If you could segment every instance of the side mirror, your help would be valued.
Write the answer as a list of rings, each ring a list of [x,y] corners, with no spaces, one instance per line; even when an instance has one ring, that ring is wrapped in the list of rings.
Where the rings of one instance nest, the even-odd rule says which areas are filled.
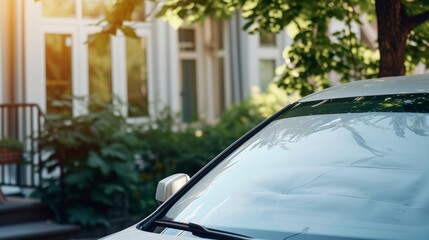
[[[188,182],[190,178],[187,174],[179,173],[178,173],[165,178],[160,181],[157,186],[156,195],[156,199],[160,204],[164,202],[170,197],[174,194],[183,186]]]

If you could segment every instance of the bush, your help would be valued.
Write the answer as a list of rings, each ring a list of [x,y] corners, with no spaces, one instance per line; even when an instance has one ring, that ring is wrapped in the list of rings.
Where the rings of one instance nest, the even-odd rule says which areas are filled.
[[[127,200],[132,199],[131,203],[136,203],[138,176],[134,163],[134,151],[137,141],[134,135],[127,132],[127,125],[124,118],[108,105],[96,105],[96,111],[77,117],[67,118],[56,116],[47,120],[42,134],[38,139],[40,148],[47,157],[41,166],[45,172],[49,173],[49,178],[44,180],[41,189],[35,194],[48,201],[59,210],[58,218],[63,218],[67,222],[88,226],[100,224],[108,225],[108,218],[122,216],[126,210]],[[57,174],[62,171],[62,180]]]

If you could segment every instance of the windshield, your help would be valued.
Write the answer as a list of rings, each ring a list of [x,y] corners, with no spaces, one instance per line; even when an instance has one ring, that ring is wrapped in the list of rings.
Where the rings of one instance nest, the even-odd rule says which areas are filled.
[[[319,239],[331,236],[359,239],[425,239],[429,234],[429,115],[427,111],[429,103],[427,94],[413,95],[381,96],[369,99],[358,98],[306,103],[299,105],[272,122],[243,144],[203,177],[168,210],[163,219],[181,222],[192,222],[208,227],[264,239],[285,239],[297,236],[315,236]],[[177,229],[163,229],[164,233],[177,235]]]

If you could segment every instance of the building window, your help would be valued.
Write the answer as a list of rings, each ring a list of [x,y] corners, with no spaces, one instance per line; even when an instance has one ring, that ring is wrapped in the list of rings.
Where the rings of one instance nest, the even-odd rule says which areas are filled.
[[[181,79],[181,89],[182,111],[182,115],[183,121],[188,122],[196,121],[199,117],[198,111],[199,109],[198,92],[203,85],[198,84],[200,79],[198,79],[199,74],[201,70],[197,67],[199,67],[199,58],[200,50],[197,46],[197,33],[196,28],[180,28],[178,31],[180,67]]]
[[[108,103],[112,102],[112,70],[111,57],[111,44],[108,38],[103,38],[104,41],[95,41],[89,42],[88,47],[88,71],[89,89],[89,93],[90,97],[97,101]]]
[[[268,88],[268,85],[272,82],[274,77],[275,77],[275,60],[271,60],[261,59],[259,62],[259,73],[260,85],[261,91],[266,92]]]
[[[100,18],[106,15],[106,13],[112,11],[114,8],[114,6],[117,2],[117,0],[81,0],[82,2],[82,16],[86,18]],[[131,18],[126,20],[133,21],[141,21],[139,22],[145,21],[146,16],[145,13],[145,4],[144,0],[140,1],[140,3],[139,1],[131,15]]]
[[[216,21],[215,24],[215,33],[216,31],[215,39],[216,43],[217,41],[217,46],[218,50],[224,50],[224,39],[225,37],[224,32],[225,30],[223,26],[224,22],[222,21]]]
[[[198,108],[197,85],[197,64],[196,60],[181,60],[182,74],[182,105],[183,107],[182,112],[184,122],[189,122],[193,121],[198,120]]]
[[[45,62],[46,88],[47,100],[46,105],[48,114],[62,114],[66,116],[72,116],[72,110],[70,106],[62,106],[54,103],[55,100],[59,100],[66,96],[72,96],[72,36],[68,34],[45,34]]]
[[[42,15],[46,17],[64,17],[68,18],[77,16],[76,15],[76,4],[75,0],[43,0],[42,3]]]
[[[82,0],[82,16],[86,18],[99,18],[103,16],[108,12],[112,10],[116,1],[114,0]]]
[[[223,57],[219,57],[218,60],[218,79],[216,79],[216,81],[218,84],[218,108],[216,113],[216,117],[220,117],[222,114],[226,109],[226,104],[225,97],[226,99],[225,92],[225,68],[224,66],[225,62]]]
[[[215,94],[215,117],[219,119],[226,108],[226,89],[225,82],[226,80],[225,73],[226,75],[225,66],[226,53],[224,41],[225,37],[225,30],[223,21],[213,21],[212,28],[213,26],[213,40],[215,41],[216,49],[214,53],[217,61],[214,65],[214,72],[213,74],[215,78],[214,81],[214,88],[213,90]]]
[[[261,33],[259,39],[261,48],[262,47],[276,47],[276,35],[273,33]]]
[[[275,76],[276,65],[280,63],[281,59],[281,54],[282,50],[280,45],[277,40],[280,40],[279,36],[273,33],[260,33],[259,38],[259,53],[258,51],[259,58],[258,62],[259,68],[259,87],[262,92],[266,92],[268,90],[268,86],[272,83]]]
[[[212,122],[218,120],[231,101],[231,87],[229,75],[229,63],[228,54],[229,46],[225,40],[228,39],[228,33],[224,27],[228,25],[224,22],[210,19],[201,26],[184,26],[178,30],[179,65],[181,109],[184,122],[191,122],[199,119],[203,119]]]
[[[120,30],[116,36],[104,37],[92,37],[103,28],[96,24],[121,1],[117,0],[39,0],[27,5],[28,9],[27,19],[34,19],[41,26],[34,31],[42,31],[41,38],[36,39],[47,43],[34,48],[28,49],[28,54],[32,56],[36,55],[40,52],[44,52],[45,62],[37,63],[29,70],[36,73],[36,69],[42,67],[46,69],[44,75],[30,77],[28,81],[39,82],[41,87],[46,89],[46,94],[42,99],[41,104],[48,113],[57,113],[69,116],[85,113],[94,109],[84,109],[80,106],[72,107],[78,101],[73,101],[67,107],[59,108],[54,104],[54,100],[59,100],[65,97],[82,96],[87,96],[96,101],[106,103],[116,103],[115,98],[124,102],[128,101],[129,105],[123,107],[123,113],[130,117],[140,117],[149,115],[149,96],[153,96],[148,89],[150,74],[149,65],[148,46],[153,28],[146,20],[146,5],[144,0],[136,0],[136,7],[124,25],[133,27],[139,36],[145,36],[138,39],[127,39]],[[43,78],[45,78],[46,86],[44,85]],[[30,10],[29,5],[34,5]],[[36,32],[31,36],[37,36]]]
[[[182,51],[196,51],[196,50],[195,29],[179,29],[178,36],[179,34],[179,50]]]
[[[47,17],[74,18],[76,17],[76,12],[79,12],[85,18],[100,18],[106,15],[106,13],[113,10],[117,0],[42,0],[42,16]],[[143,0],[138,2],[130,18],[128,21],[134,21],[142,22],[146,20],[145,5],[145,1]],[[76,1],[81,1],[81,9],[77,9],[77,5]]]
[[[146,37],[141,37],[140,39],[126,38],[127,79],[128,116],[131,117],[145,116],[149,114],[148,95],[148,80],[147,57],[147,41]]]

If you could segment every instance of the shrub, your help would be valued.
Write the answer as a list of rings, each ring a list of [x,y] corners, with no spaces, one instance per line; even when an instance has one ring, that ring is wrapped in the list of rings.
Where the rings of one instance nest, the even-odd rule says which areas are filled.
[[[88,226],[100,224],[108,225],[108,218],[122,216],[126,210],[127,200],[134,198],[130,203],[136,203],[138,180],[138,176],[134,163],[134,151],[137,141],[134,135],[127,132],[127,125],[124,118],[116,113],[112,106],[100,104],[96,106],[97,110],[81,116],[68,118],[58,116],[52,117],[45,124],[43,133],[38,139],[40,148],[46,156],[41,167],[51,176],[43,181],[42,188],[35,194],[48,201],[59,210],[58,218],[63,218],[67,222]],[[62,171],[62,178],[57,174]]]

